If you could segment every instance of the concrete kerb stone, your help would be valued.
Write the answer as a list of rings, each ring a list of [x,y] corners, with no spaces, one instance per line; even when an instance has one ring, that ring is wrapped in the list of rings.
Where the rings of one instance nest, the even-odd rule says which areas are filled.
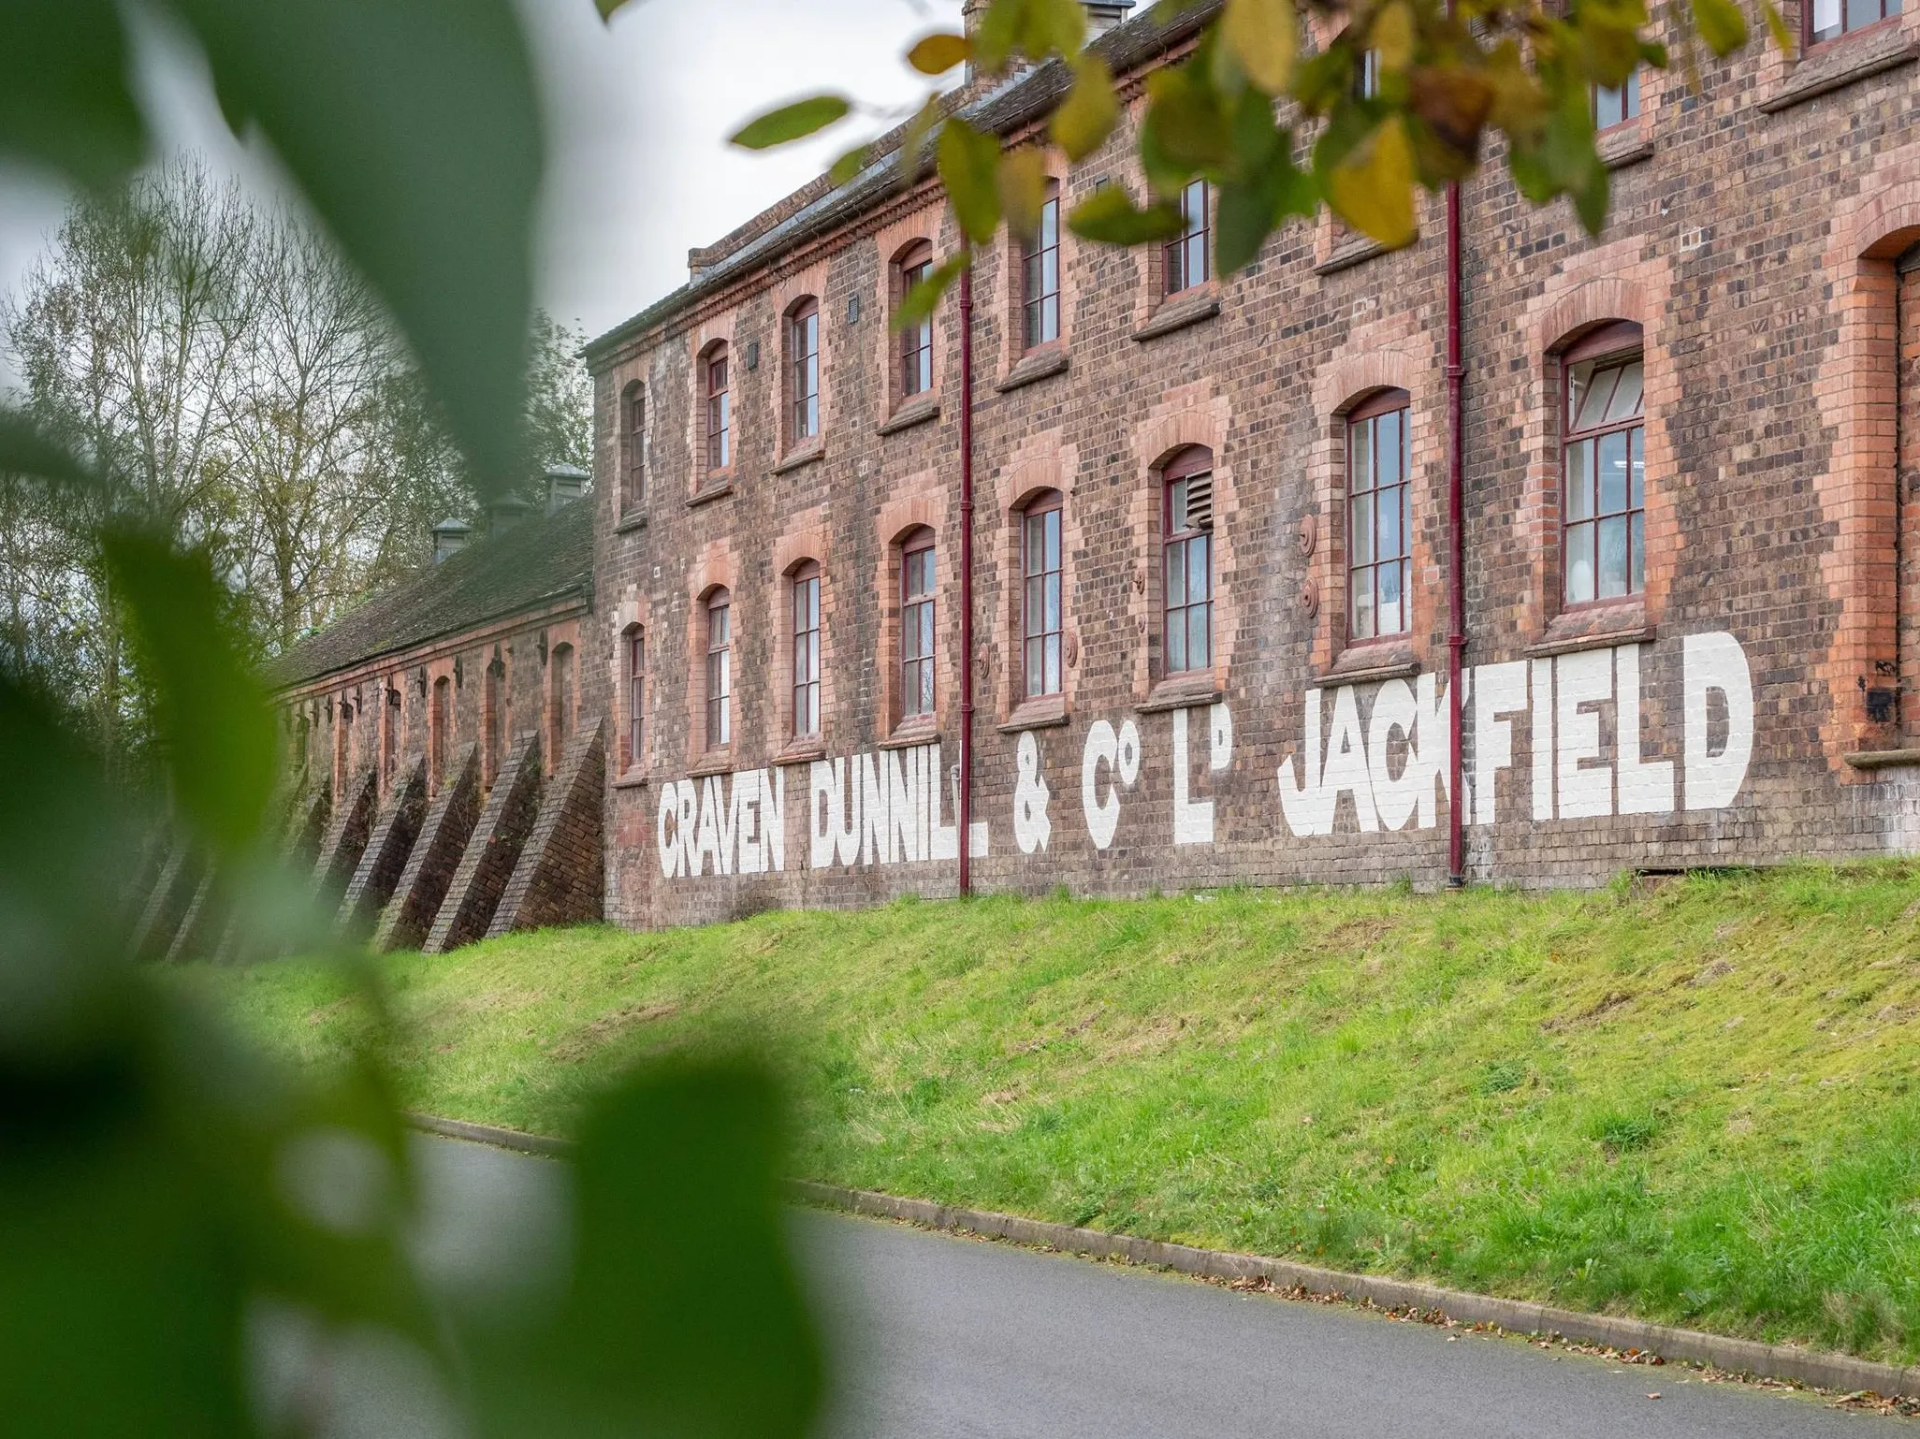
[[[1277,1289],[1368,1304],[1385,1310],[1414,1311],[1524,1335],[1549,1336],[1706,1365],[1734,1374],[1790,1381],[1843,1393],[1866,1391],[1885,1397],[1920,1396],[1920,1368],[1889,1365],[1847,1356],[1712,1334],[1623,1317],[1587,1313],[1391,1278],[1340,1271],[1271,1257],[1209,1249],[809,1181],[789,1181],[788,1192],[798,1200],[823,1207],[906,1222],[931,1229],[968,1232],[1030,1246],[1136,1264],[1221,1281],[1265,1280]],[[565,1155],[569,1141],[461,1121],[410,1114],[409,1121],[422,1130],[533,1154]]]

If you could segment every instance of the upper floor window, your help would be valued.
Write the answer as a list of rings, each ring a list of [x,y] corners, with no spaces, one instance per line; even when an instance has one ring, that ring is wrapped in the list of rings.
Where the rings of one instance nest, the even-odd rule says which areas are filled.
[[[723,470],[731,465],[730,429],[729,362],[727,348],[724,344],[718,344],[708,351],[704,363],[706,461],[709,472]]]
[[[1378,49],[1369,48],[1362,54],[1358,71],[1355,77],[1355,92],[1360,99],[1377,98],[1380,94],[1382,70],[1381,54]]]
[[[795,445],[818,436],[820,429],[820,319],[818,303],[810,297],[796,305],[789,314],[787,339],[789,414],[789,441]]]
[[[1166,243],[1163,249],[1163,295],[1170,296],[1206,282],[1209,277],[1209,186],[1203,178],[1189,183],[1181,193],[1179,204],[1183,225],[1182,232]]]
[[[1029,502],[1022,518],[1022,633],[1025,699],[1062,693],[1062,498],[1058,491],[1048,491]]]
[[[1409,397],[1404,390],[1388,390],[1359,405],[1349,414],[1347,459],[1348,501],[1349,638],[1360,641],[1410,630],[1410,472]]]
[[[623,445],[624,451],[622,509],[629,512],[644,503],[646,474],[645,392],[640,382],[635,381],[626,388],[624,402]]]
[[[730,597],[726,589],[718,588],[709,595],[706,602],[707,635],[705,700],[706,740],[708,749],[722,747],[730,743],[731,650]]]
[[[1206,447],[1193,446],[1176,454],[1163,471],[1163,510],[1164,648],[1165,670],[1168,675],[1211,669],[1213,663],[1212,454]]]
[[[821,671],[820,633],[821,568],[817,563],[807,562],[793,573],[792,583],[793,651],[793,684],[792,733],[795,738],[816,736],[820,733]]]
[[[1640,113],[1640,83],[1637,67],[1619,88],[1594,86],[1592,90],[1592,105],[1595,130],[1603,130],[1637,117]]]
[[[1812,0],[1806,11],[1808,15],[1806,43],[1812,45],[1833,39],[1843,34],[1864,28],[1901,13],[1903,0]]]
[[[1645,453],[1642,339],[1639,325],[1620,323],[1607,326],[1569,349],[1563,360],[1565,383],[1563,549],[1565,603],[1574,604],[1621,597],[1644,591],[1644,487]]]
[[[646,660],[644,631],[637,627],[627,633],[628,731],[628,765],[638,765],[643,762],[646,718],[645,692]]]
[[[1041,212],[1039,226],[1033,245],[1026,249],[1024,259],[1024,345],[1029,349],[1057,340],[1060,334],[1059,205],[1057,182],[1050,182]]]
[[[900,396],[906,398],[931,391],[933,382],[932,349],[933,327],[930,315],[900,331]],[[933,269],[932,246],[921,241],[903,254],[899,262],[899,294],[902,299],[917,286],[929,278]]]
[[[901,667],[902,671],[901,710],[902,718],[933,713],[935,682],[934,654],[936,573],[933,531],[922,528],[908,537],[902,548]]]

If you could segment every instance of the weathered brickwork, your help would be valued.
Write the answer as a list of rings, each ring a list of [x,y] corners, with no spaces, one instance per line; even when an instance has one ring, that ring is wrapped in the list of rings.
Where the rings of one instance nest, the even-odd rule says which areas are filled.
[[[974,268],[975,647],[959,653],[959,308],[949,295],[934,323],[931,394],[905,396],[888,314],[911,243],[948,256],[957,240],[933,183],[859,202],[811,193],[707,256],[693,286],[591,346],[598,420],[594,631],[582,641],[608,718],[607,913],[632,926],[702,921],[785,905],[856,905],[956,888],[959,664],[976,680],[973,871],[981,890],[1125,894],[1223,884],[1445,879],[1447,439],[1442,205],[1428,197],[1418,244],[1382,255],[1322,224],[1289,226],[1242,275],[1160,302],[1158,256],[1061,241],[1061,340],[1031,355],[1018,328],[1018,253],[1002,242]],[[1592,885],[1619,871],[1905,851],[1920,842],[1915,773],[1853,757],[1914,744],[1920,639],[1920,545],[1913,541],[1920,430],[1920,285],[1899,264],[1920,238],[1919,13],[1787,59],[1756,46],[1699,78],[1643,76],[1643,114],[1602,138],[1615,183],[1608,230],[1590,241],[1564,204],[1536,210],[1515,193],[1497,153],[1463,191],[1466,665],[1463,737],[1470,874],[1500,883]],[[1562,604],[1564,352],[1602,324],[1640,325],[1645,385],[1645,583],[1633,597],[1586,608]],[[1409,396],[1412,626],[1388,644],[1348,641],[1347,412],[1389,386]],[[1211,669],[1170,678],[1165,669],[1161,467],[1195,444],[1213,452],[1215,604]],[[1047,491],[1063,495],[1062,688],[1042,705],[1020,692],[1020,512]],[[930,718],[902,716],[901,543],[924,525],[936,537],[936,694]],[[818,738],[793,738],[791,573],[821,566],[822,725]],[[1067,210],[1103,182],[1144,190],[1133,149],[1145,68],[1184,53],[1177,34],[1124,76],[1130,121],[1101,152],[1073,167],[1047,156]],[[819,301],[821,435],[793,436],[784,317],[805,296]],[[730,740],[708,744],[706,602],[719,586],[730,596]],[[731,464],[709,474],[702,359],[728,351]],[[644,739],[632,749],[627,642],[647,637]],[[631,495],[628,397],[645,401],[645,498]],[[1039,143],[1039,117],[1016,118],[1008,143]]]
[[[335,808],[313,869],[312,882],[315,896],[328,903],[338,903],[339,896],[343,895],[365,851],[377,817],[378,787],[375,772],[369,767],[359,772],[349,784],[340,788],[341,801]]]
[[[426,810],[426,763],[423,757],[406,766],[397,782],[390,786],[387,798],[337,912],[335,923],[340,932],[357,936],[371,931],[392,894],[406,866]]]
[[[374,930],[371,945],[377,952],[418,947],[427,936],[448,893],[480,813],[481,799],[478,746],[469,743],[458,753],[447,780],[428,807],[401,874]]]
[[[540,738],[536,731],[517,735],[476,823],[422,949],[429,953],[443,953],[484,937],[538,815],[542,783]]]
[[[602,728],[598,723],[572,739],[542,796],[539,813],[489,927],[489,937],[517,930],[588,921],[601,917],[603,893],[603,799],[606,774]]]

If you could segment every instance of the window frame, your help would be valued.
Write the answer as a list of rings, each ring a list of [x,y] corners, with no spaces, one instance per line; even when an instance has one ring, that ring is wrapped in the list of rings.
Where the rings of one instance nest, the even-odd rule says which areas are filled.
[[[1564,347],[1559,354],[1559,507],[1560,611],[1569,612],[1644,602],[1645,590],[1645,351],[1643,326],[1631,321],[1618,320],[1602,323]],[[1596,372],[1638,363],[1642,366],[1642,394],[1636,414],[1576,431],[1572,403],[1572,372],[1576,366],[1592,362]],[[1600,441],[1604,436],[1637,431],[1639,444],[1628,438],[1626,508],[1616,511],[1601,511],[1598,470]],[[1602,595],[1599,550],[1602,521],[1617,517],[1624,518],[1627,532],[1626,591],[1617,595]],[[1572,447],[1586,442],[1592,445],[1593,510],[1584,518],[1572,519],[1570,468]],[[1580,526],[1591,530],[1592,596],[1581,600],[1570,599],[1573,544],[1570,532]],[[1633,505],[1633,461],[1637,449],[1643,467],[1640,504]],[[1633,588],[1635,548],[1640,554],[1640,587]],[[1636,547],[1634,517],[1640,520]]]
[[[1190,181],[1182,190],[1178,203],[1184,227],[1180,234],[1164,242],[1161,253],[1161,299],[1170,300],[1207,284],[1211,280],[1210,223],[1211,197],[1209,181],[1201,178]],[[1198,275],[1192,272],[1197,262]]]
[[[932,719],[937,706],[938,586],[937,538],[932,528],[923,526],[907,534],[900,542],[899,720]],[[930,568],[926,589],[914,590],[916,561],[922,555],[928,556]],[[909,636],[924,640],[924,649],[910,653]]]
[[[1406,638],[1412,634],[1411,591],[1413,534],[1410,393],[1390,387],[1370,395],[1347,411],[1343,530],[1346,577],[1345,610],[1345,644],[1360,645]],[[1399,479],[1388,486],[1379,484],[1378,447],[1379,421],[1390,414],[1399,414]],[[1381,557],[1378,497],[1385,488],[1399,491],[1400,540],[1397,554],[1391,559]],[[1399,612],[1403,623],[1394,630],[1380,629],[1380,571],[1395,563],[1400,567]],[[1355,500],[1361,494],[1374,496],[1369,559],[1356,560]],[[1362,570],[1368,572],[1374,627],[1370,634],[1356,632],[1357,578]],[[1355,431],[1362,427],[1368,428],[1371,481],[1364,490],[1356,486]]]
[[[639,768],[644,763],[646,718],[645,688],[646,680],[645,630],[643,626],[636,625],[629,628],[623,636],[626,643],[627,717],[627,768]]]
[[[1815,29],[1815,17],[1818,0],[1803,0],[1801,8],[1801,37],[1803,54],[1865,32],[1890,21],[1897,23],[1904,7],[1904,0],[1878,0],[1881,13],[1878,17],[1856,26],[1847,25],[1848,0],[1839,0],[1840,12],[1840,28],[1822,37]]]
[[[916,325],[901,329],[896,354],[896,375],[901,402],[934,392],[933,317],[930,313]],[[920,239],[902,251],[895,267],[897,285],[896,308],[903,303],[908,293],[931,274],[934,262],[932,242]]]
[[[727,473],[732,466],[730,382],[731,378],[729,346],[720,341],[708,349],[702,360],[702,377],[705,400],[704,456],[706,473],[709,477]],[[718,436],[719,462],[715,463],[715,441]]]
[[[1213,672],[1216,656],[1214,625],[1216,600],[1215,550],[1212,529],[1172,529],[1173,487],[1202,475],[1212,476],[1216,467],[1212,452],[1207,446],[1187,446],[1169,459],[1161,471],[1160,541],[1162,554],[1161,577],[1161,677],[1168,679]],[[1186,598],[1191,592],[1191,578],[1184,578],[1177,602],[1171,582],[1174,552],[1180,552],[1182,577],[1191,576],[1191,560],[1196,547],[1204,547],[1206,572],[1205,595],[1197,601]],[[1203,610],[1206,653],[1201,664],[1192,664],[1192,611]],[[1178,615],[1183,664],[1175,669],[1173,658],[1176,611]]]
[[[821,629],[822,566],[811,559],[794,568],[788,580],[792,622],[792,646],[790,738],[797,741],[817,739],[822,735]]]
[[[1064,696],[1064,497],[1059,490],[1046,490],[1030,499],[1020,512],[1020,691],[1023,701]],[[1035,520],[1042,524],[1040,566],[1035,568],[1033,548]],[[1033,685],[1033,659],[1036,643],[1039,647],[1041,687]],[[1034,587],[1037,580],[1041,595],[1039,627],[1035,628]],[[1048,629],[1047,592],[1051,584],[1053,628]],[[1051,540],[1053,565],[1047,567],[1047,541]],[[1054,681],[1050,688],[1046,683],[1050,659]]]
[[[809,296],[796,303],[788,312],[786,321],[787,439],[789,449],[796,449],[818,439],[821,431],[820,307],[816,298]]]
[[[1022,286],[1021,329],[1024,353],[1058,342],[1062,336],[1059,212],[1060,202],[1058,181],[1049,180],[1047,184],[1035,244],[1022,246]]]
[[[1640,83],[1640,67],[1636,64],[1621,87],[1603,87],[1597,84],[1590,84],[1590,110],[1596,134],[1602,134],[1638,120],[1642,113],[1642,101]],[[1620,96],[1621,118],[1602,123],[1600,106],[1603,93]]]
[[[717,586],[703,599],[706,627],[704,706],[705,722],[705,749],[710,752],[728,748],[731,743],[731,594],[725,586]]]
[[[621,508],[623,514],[630,514],[644,507],[646,499],[646,398],[644,382],[635,379],[627,385],[623,393],[623,442],[625,449],[622,473]]]

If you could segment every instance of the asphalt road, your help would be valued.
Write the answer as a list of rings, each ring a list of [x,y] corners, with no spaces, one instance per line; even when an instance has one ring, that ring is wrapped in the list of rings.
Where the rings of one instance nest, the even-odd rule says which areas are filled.
[[[1241,1295],[1197,1282],[845,1217],[799,1211],[793,1228],[815,1287],[836,1365],[836,1394],[821,1439],[1258,1439],[1410,1436],[1419,1439],[1821,1439],[1830,1436],[1920,1436],[1915,1423],[1830,1408],[1816,1400],[1727,1384],[1706,1385],[1683,1368],[1629,1366],[1388,1320],[1349,1309]],[[540,1265],[543,1249],[525,1238],[539,1216],[564,1207],[564,1168],[454,1141],[421,1141],[430,1216],[425,1250],[448,1283],[502,1261]]]

